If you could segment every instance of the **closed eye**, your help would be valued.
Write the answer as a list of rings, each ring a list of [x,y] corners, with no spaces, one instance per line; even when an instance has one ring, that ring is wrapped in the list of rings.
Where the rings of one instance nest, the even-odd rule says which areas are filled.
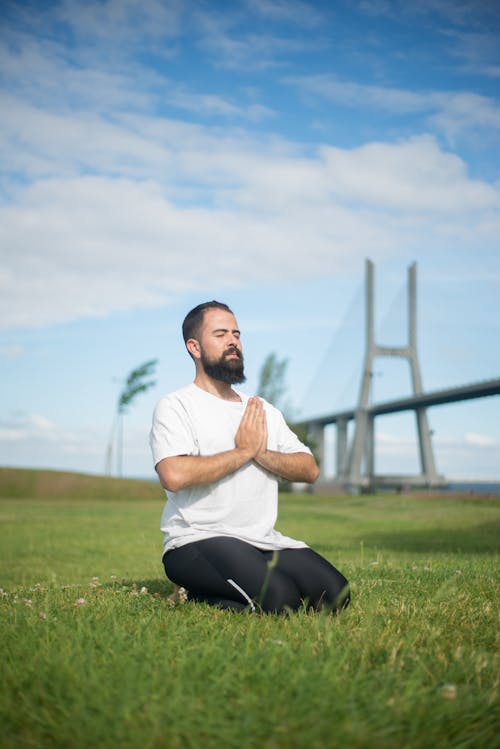
[[[236,329],[231,331],[227,329],[218,329],[213,332],[214,337],[222,337],[230,333],[235,336],[238,340],[240,337],[240,331]]]

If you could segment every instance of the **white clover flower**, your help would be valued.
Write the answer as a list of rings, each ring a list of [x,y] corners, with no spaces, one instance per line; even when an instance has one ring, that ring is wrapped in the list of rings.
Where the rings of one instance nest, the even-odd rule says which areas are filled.
[[[173,593],[167,597],[167,602],[171,605],[178,603],[186,603],[188,595],[186,589],[180,586],[175,585]]]
[[[457,695],[457,689],[456,685],[452,684],[445,684],[440,687],[440,693],[442,698],[446,700],[450,700],[450,701],[455,699]]]

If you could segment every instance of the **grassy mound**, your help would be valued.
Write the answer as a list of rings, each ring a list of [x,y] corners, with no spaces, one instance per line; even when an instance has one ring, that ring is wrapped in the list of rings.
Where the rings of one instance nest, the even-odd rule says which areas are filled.
[[[162,496],[162,490],[158,482],[154,481],[127,479],[59,471],[31,469],[5,468],[0,468],[0,497],[23,499],[70,499],[139,500],[156,499]]]

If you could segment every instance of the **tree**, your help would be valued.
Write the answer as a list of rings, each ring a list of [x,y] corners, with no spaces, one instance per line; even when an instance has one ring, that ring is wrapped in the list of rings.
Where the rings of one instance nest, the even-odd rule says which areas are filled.
[[[158,361],[159,360],[155,359],[145,363],[131,371],[127,377],[117,402],[117,406],[107,450],[106,465],[106,474],[111,475],[112,470],[113,444],[116,438],[117,460],[117,473],[121,478],[123,471],[123,417],[132,402],[139,393],[144,392],[152,387],[156,384],[156,380],[144,380],[152,375]]]
[[[286,372],[288,365],[288,359],[282,359],[281,362],[273,351],[266,358],[260,370],[258,383],[257,394],[265,399],[277,407],[281,410],[288,424],[302,442],[311,449],[318,463],[317,446],[316,442],[309,437],[306,427],[294,424],[293,408],[288,401],[282,401],[287,389],[286,380]],[[279,485],[282,491],[290,491],[290,483],[284,480],[280,480]]]
[[[285,381],[286,371],[288,364],[288,359],[279,360],[273,351],[266,358],[260,370],[257,394],[284,411],[286,408],[281,404],[282,398],[287,388]]]

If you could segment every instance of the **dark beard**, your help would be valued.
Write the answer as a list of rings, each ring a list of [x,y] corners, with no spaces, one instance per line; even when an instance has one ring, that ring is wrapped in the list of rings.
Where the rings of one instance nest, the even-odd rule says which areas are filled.
[[[203,350],[201,350],[201,363],[206,374],[213,379],[230,385],[242,383],[247,379],[244,373],[244,366],[243,355],[237,349],[233,350],[231,348],[230,352],[226,351],[220,359],[216,362],[211,362],[207,359]],[[236,353],[239,359],[226,359],[227,353]]]

